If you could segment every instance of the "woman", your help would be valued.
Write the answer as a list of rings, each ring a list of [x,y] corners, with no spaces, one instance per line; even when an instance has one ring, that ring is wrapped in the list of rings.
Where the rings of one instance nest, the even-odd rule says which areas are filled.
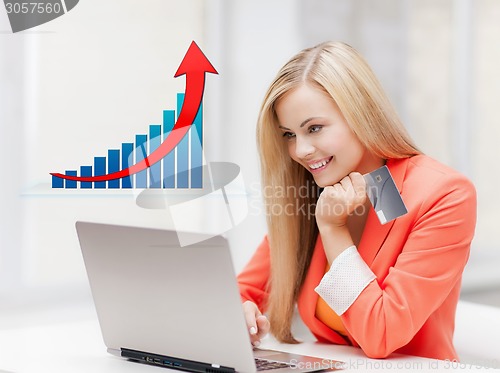
[[[476,220],[476,197],[474,187],[467,178],[421,153],[410,138],[370,68],[359,54],[347,44],[329,42],[301,51],[281,69],[267,92],[259,115],[257,133],[268,226],[268,234],[238,278],[240,290],[252,343],[257,347],[262,337],[270,330],[280,342],[296,343],[290,329],[295,303],[304,322],[320,342],[359,346],[369,358],[383,358],[394,352],[440,359],[458,359],[452,342],[455,312],[460,290],[462,273],[468,258]],[[409,212],[383,226],[366,198],[366,187],[363,175],[384,165],[388,166]]]

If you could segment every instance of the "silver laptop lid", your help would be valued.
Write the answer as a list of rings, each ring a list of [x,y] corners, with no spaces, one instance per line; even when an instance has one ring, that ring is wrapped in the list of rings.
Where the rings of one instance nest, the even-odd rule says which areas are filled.
[[[228,244],[225,238],[218,236],[190,246],[180,247],[176,232],[152,229],[81,222],[77,222],[76,227],[105,345],[112,350],[129,349],[229,367],[242,372],[255,372],[255,364],[245,322]]]

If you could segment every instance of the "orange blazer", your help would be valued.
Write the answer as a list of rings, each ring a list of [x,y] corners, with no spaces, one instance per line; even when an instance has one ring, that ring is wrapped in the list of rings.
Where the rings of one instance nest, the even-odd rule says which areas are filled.
[[[476,222],[476,195],[474,186],[466,177],[425,155],[420,155],[409,158],[388,160],[387,164],[408,210],[407,214],[382,226],[371,207],[358,249],[361,256],[377,277],[370,283],[341,317],[348,334],[347,340],[316,318],[315,313],[318,295],[314,290],[324,275],[326,259],[321,239],[318,238],[307,275],[298,298],[298,310],[303,321],[320,342],[358,345],[368,357],[383,358],[394,352],[440,359],[458,359],[452,342],[456,310],[464,267],[468,259]],[[266,287],[270,272],[269,243],[266,237],[238,278],[241,299],[255,302],[264,313],[268,295]]]

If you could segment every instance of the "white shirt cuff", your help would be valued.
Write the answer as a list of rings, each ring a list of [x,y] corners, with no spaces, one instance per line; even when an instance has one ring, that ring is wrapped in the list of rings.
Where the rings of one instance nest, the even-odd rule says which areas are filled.
[[[367,285],[377,277],[374,274],[359,254],[355,246],[351,246],[345,250],[333,261],[329,270],[324,276],[315,290],[324,300],[340,317],[354,302]]]

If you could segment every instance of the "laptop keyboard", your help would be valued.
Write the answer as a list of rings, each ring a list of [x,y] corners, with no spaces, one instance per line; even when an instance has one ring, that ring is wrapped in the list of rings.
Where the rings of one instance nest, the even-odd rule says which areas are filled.
[[[278,369],[290,367],[293,365],[282,362],[272,361],[264,359],[256,358],[255,357],[255,362],[257,370],[258,371],[270,370],[274,369]]]

